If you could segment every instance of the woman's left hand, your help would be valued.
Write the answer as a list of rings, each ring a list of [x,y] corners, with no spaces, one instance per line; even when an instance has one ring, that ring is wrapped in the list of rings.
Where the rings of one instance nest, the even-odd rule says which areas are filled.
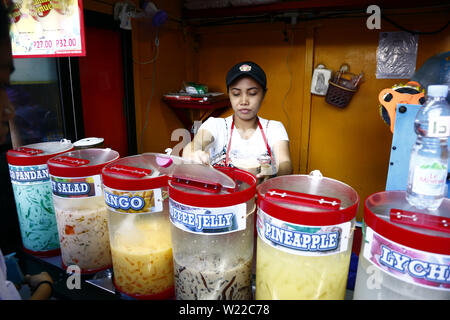
[[[258,173],[256,176],[257,180],[257,184],[259,184],[266,181],[272,177],[271,175],[265,175],[262,173]]]

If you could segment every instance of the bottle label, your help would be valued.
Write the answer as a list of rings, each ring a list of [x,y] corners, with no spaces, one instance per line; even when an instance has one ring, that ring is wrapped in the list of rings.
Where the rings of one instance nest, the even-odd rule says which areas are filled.
[[[349,221],[341,224],[328,226],[312,226],[289,223],[275,218],[259,209],[257,219],[257,231],[260,239],[270,246],[279,250],[292,254],[304,256],[321,256],[341,253],[348,250],[350,243],[350,239],[353,234],[352,227],[352,222]]]
[[[445,138],[450,136],[450,116],[442,116],[438,117],[433,117],[429,120],[429,124],[428,126],[429,130],[428,135],[430,137],[434,137]]]
[[[414,175],[412,187],[412,191],[415,193],[431,196],[439,196],[443,194],[445,189],[447,174],[447,166],[436,162],[432,163],[434,164],[422,164],[415,167],[414,171]]]
[[[365,226],[365,232],[363,256],[380,270],[398,279],[412,284],[434,289],[450,291],[450,256],[422,251],[407,247],[392,241],[380,235],[368,226]]]

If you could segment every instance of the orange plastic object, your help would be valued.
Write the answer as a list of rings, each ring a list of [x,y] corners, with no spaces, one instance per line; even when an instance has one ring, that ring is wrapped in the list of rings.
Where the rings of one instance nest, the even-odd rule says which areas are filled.
[[[396,108],[398,104],[413,104],[420,105],[420,99],[424,97],[424,90],[420,88],[420,84],[414,81],[410,81],[404,85],[397,85],[391,88],[383,89],[379,94],[379,101],[381,104],[387,111],[390,118],[390,129],[393,134],[394,131],[396,112]],[[408,87],[417,90],[418,94],[405,93],[401,93],[395,90]],[[390,94],[392,97],[390,101],[386,101],[385,98]]]

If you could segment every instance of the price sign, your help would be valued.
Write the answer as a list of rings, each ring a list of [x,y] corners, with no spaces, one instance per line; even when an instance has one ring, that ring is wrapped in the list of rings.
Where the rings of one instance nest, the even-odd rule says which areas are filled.
[[[12,24],[10,33],[13,57],[17,58],[26,57],[55,57],[78,56],[85,56],[86,53],[85,48],[82,0],[12,0],[13,8],[11,15],[11,20]]]

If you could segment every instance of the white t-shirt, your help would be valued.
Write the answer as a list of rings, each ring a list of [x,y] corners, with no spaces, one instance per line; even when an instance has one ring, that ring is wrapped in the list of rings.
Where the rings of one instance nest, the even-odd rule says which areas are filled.
[[[13,283],[7,280],[7,273],[5,261],[4,257],[0,249],[0,300],[21,300],[21,297],[19,293]]]
[[[275,166],[276,161],[274,153],[274,145],[280,141],[289,141],[288,135],[282,123],[278,121],[264,119],[260,117],[258,117],[270,148],[273,159],[275,163],[270,163],[270,156],[259,127],[255,131],[249,139],[243,139],[235,127],[232,134],[231,148],[229,153],[230,163],[232,166],[234,159],[236,164],[238,160],[258,161],[260,164],[265,163]],[[233,116],[225,118],[218,118],[210,117],[200,126],[199,130],[207,130],[214,137],[214,141],[209,149],[211,161],[211,165],[224,164],[230,136]]]

